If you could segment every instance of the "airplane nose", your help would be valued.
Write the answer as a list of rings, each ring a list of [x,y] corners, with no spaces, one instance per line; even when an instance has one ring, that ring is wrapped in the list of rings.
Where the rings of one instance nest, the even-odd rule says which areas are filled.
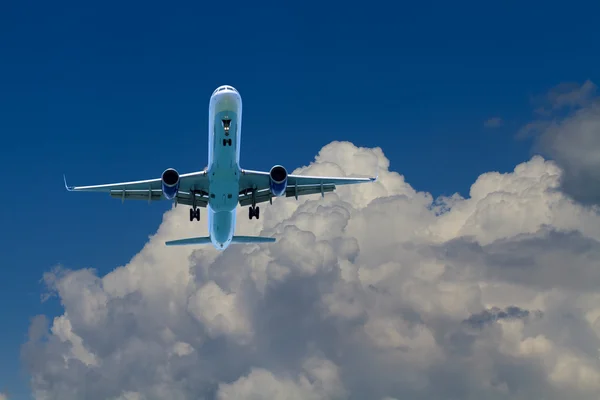
[[[226,87],[221,90],[217,89],[211,98],[211,107],[215,107],[214,108],[216,112],[238,110],[241,108],[241,98],[239,94],[236,90],[231,87]]]
[[[227,85],[223,85],[221,86],[220,86],[216,89],[215,90],[212,95],[220,94],[233,93],[239,95],[239,92],[233,86]]]

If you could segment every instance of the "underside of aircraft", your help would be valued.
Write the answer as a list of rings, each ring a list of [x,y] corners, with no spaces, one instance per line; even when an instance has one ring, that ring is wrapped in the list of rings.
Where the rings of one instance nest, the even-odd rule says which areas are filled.
[[[355,184],[376,181],[378,177],[331,177],[290,175],[282,165],[276,165],[268,171],[259,171],[244,169],[239,166],[240,150],[242,102],[239,93],[234,87],[226,85],[216,89],[211,97],[209,107],[208,164],[202,171],[181,174],[173,168],[166,169],[160,177],[153,179],[87,186],[68,186],[65,177],[65,187],[70,191],[107,192],[111,196],[123,200],[145,200],[149,201],[168,200],[190,207],[189,221],[200,220],[200,208],[208,209],[208,220],[209,236],[168,241],[166,245],[179,245],[211,243],[218,249],[223,250],[231,243],[255,243],[274,242],[276,238],[260,237],[235,236],[236,218],[235,210],[239,206],[249,206],[248,219],[260,219],[260,209],[258,204],[265,202],[272,203],[273,197],[293,197],[297,200],[299,196],[332,192],[339,185]]]

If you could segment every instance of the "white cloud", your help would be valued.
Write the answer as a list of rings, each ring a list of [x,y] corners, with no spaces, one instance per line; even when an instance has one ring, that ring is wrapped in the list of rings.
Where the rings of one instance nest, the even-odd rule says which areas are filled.
[[[600,97],[596,96],[596,85],[589,80],[581,85],[570,83],[562,84],[551,90],[546,96],[547,108],[542,108],[541,117],[523,127],[520,134],[534,136],[537,150],[555,160],[558,165],[564,170],[560,186],[563,191],[575,200],[587,205],[600,205]]]
[[[557,191],[563,172],[555,163],[537,156],[506,174],[491,172],[480,176],[471,188],[470,196],[433,199],[430,194],[416,191],[398,173],[389,171],[389,163],[380,149],[358,148],[349,143],[335,142],[323,148],[313,164],[295,172],[315,174],[357,174],[379,170],[380,182],[338,189],[333,195],[277,200],[263,208],[260,221],[243,219],[247,210],[240,209],[239,234],[274,234],[279,240],[269,245],[233,246],[221,254],[211,247],[164,247],[164,240],[207,233],[203,224],[189,223],[185,206],[167,212],[158,231],[132,260],[103,277],[88,269],[73,271],[57,269],[46,275],[46,283],[59,296],[66,311],[48,329],[45,317],[34,318],[23,354],[36,399],[231,399],[235,398],[362,399],[500,398],[595,399],[600,388],[600,288],[600,217],[594,210],[582,208]]]
[[[8,400],[8,396],[2,393],[0,393],[0,400]]]
[[[246,336],[251,335],[250,327],[245,315],[242,311],[243,307],[239,302],[236,293],[232,293],[226,294],[214,281],[210,281],[201,287],[189,298],[188,305],[188,311],[206,328],[207,332],[210,337],[216,337],[223,334],[231,336],[238,335]]]
[[[343,388],[341,383],[337,366],[328,360],[311,357],[302,364],[303,373],[296,377],[285,376],[277,377],[271,372],[262,368],[252,369],[248,375],[242,377],[230,384],[220,383],[217,398],[221,400],[245,399],[284,400],[322,400],[346,397],[347,394]]]
[[[194,349],[190,344],[183,342],[176,342],[173,346],[173,353],[179,356],[186,356],[191,354],[194,350]]]

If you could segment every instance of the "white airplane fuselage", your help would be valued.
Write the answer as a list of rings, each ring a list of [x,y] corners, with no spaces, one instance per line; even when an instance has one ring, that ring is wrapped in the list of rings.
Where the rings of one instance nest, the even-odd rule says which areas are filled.
[[[240,188],[239,184],[240,172],[240,153],[242,110],[242,101],[239,92],[231,86],[219,86],[211,96],[209,105],[208,160],[207,172],[210,184],[209,201],[207,207],[209,236],[213,245],[219,249],[225,249],[231,242],[234,235],[236,224],[236,213],[239,197]]]

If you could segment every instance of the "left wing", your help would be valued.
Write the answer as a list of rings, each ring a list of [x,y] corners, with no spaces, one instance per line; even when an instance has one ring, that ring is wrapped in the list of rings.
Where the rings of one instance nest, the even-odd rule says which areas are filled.
[[[145,180],[115,183],[86,186],[68,186],[64,177],[65,186],[68,191],[107,192],[113,197],[125,200],[141,200],[154,201],[166,199],[162,190],[162,179],[158,178]],[[206,207],[208,202],[209,182],[206,171],[202,171],[179,175],[179,190],[174,200],[178,203],[188,205],[192,205],[195,197],[196,205],[200,207]]]
[[[376,177],[325,177],[317,176],[287,175],[287,185],[285,197],[293,197],[298,198],[298,196],[320,193],[323,197],[326,192],[333,192],[338,185],[345,185],[374,182],[379,178]],[[256,203],[271,201],[273,196],[270,191],[270,179],[269,172],[242,169],[240,177],[240,188],[242,192],[239,198],[239,202],[241,206],[252,205],[252,191],[255,190],[255,199]]]

